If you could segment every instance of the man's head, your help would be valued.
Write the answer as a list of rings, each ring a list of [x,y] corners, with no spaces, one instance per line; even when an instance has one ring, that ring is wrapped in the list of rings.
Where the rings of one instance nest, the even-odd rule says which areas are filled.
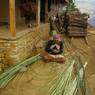
[[[56,41],[61,41],[61,38],[59,34],[57,34],[53,36],[53,40]]]

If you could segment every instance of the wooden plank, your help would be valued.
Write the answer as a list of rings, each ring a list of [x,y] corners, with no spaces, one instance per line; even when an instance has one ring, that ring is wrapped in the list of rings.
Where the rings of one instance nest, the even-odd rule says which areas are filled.
[[[40,24],[40,0],[36,0],[36,25],[39,26]]]
[[[49,21],[48,20],[48,0],[45,0],[45,22]]]
[[[16,27],[15,14],[15,0],[9,0],[9,7],[10,19],[10,31],[12,36],[15,37],[16,35]]]

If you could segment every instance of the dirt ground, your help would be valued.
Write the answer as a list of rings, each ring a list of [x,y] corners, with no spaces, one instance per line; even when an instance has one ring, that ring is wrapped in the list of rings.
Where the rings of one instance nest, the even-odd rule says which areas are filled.
[[[62,64],[52,63],[53,62],[49,63],[46,63],[41,60],[31,65],[26,72],[18,74],[8,85],[6,88],[2,89],[0,89],[0,95],[48,95],[49,87],[50,89],[51,85],[55,83],[56,76],[61,73],[61,72],[64,68],[66,64]],[[77,50],[84,58],[88,63],[87,67],[86,68],[86,75],[87,81],[91,95],[95,95],[94,92],[95,94],[95,64],[94,66],[95,62],[95,35],[94,30],[89,30],[89,32],[87,36],[88,42],[88,44],[87,45],[84,39],[85,38],[75,38],[71,39],[66,37],[63,37],[65,46],[65,52],[64,50],[65,54],[67,52],[73,51],[73,52]]]

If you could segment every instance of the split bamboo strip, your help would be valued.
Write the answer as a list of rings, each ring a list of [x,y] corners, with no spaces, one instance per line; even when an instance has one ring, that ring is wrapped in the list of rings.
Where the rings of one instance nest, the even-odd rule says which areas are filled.
[[[66,83],[69,78],[71,77],[71,73],[73,69],[73,66],[75,62],[74,59],[70,64],[69,63],[67,67],[61,76],[59,78],[56,85],[53,85],[55,86],[51,88],[49,94],[50,95],[60,95],[60,94],[63,90],[63,88],[65,88]]]
[[[79,70],[77,75],[74,80],[70,82],[68,86],[66,88],[63,95],[75,95],[77,90],[78,90],[78,85],[77,87],[78,83],[81,84],[79,83],[83,78],[84,71],[83,68],[79,68],[81,69]],[[84,65],[84,69],[86,64],[86,62]],[[83,95],[85,95],[84,93]]]
[[[17,73],[24,67],[33,63],[41,59],[42,58],[40,54],[37,55],[31,58],[27,59],[21,63],[16,64],[12,66],[3,73],[0,75],[0,88],[4,88],[10,81],[10,80],[14,78]]]
[[[85,71],[84,70],[87,64],[86,61],[84,65],[83,64],[83,63],[80,58],[80,57],[76,55],[77,56],[72,56],[72,57],[74,61],[67,65],[67,67],[64,71],[59,77],[59,78],[56,83],[57,84],[54,84],[51,88],[49,92],[49,95],[76,95],[78,90],[79,91],[81,91],[79,93],[83,94],[81,95],[86,95],[86,91],[85,76]],[[72,71],[75,66],[76,72],[75,77],[73,80],[71,77]]]

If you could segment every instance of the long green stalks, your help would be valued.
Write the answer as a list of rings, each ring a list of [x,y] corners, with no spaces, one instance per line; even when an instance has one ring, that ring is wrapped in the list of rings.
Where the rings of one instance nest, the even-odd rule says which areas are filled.
[[[0,75],[0,88],[4,88],[9,82],[10,80],[14,78],[17,73],[24,67],[33,63],[41,59],[42,58],[40,54],[39,54],[35,56],[25,60],[25,61],[22,62],[14,65],[12,66],[3,73]]]

